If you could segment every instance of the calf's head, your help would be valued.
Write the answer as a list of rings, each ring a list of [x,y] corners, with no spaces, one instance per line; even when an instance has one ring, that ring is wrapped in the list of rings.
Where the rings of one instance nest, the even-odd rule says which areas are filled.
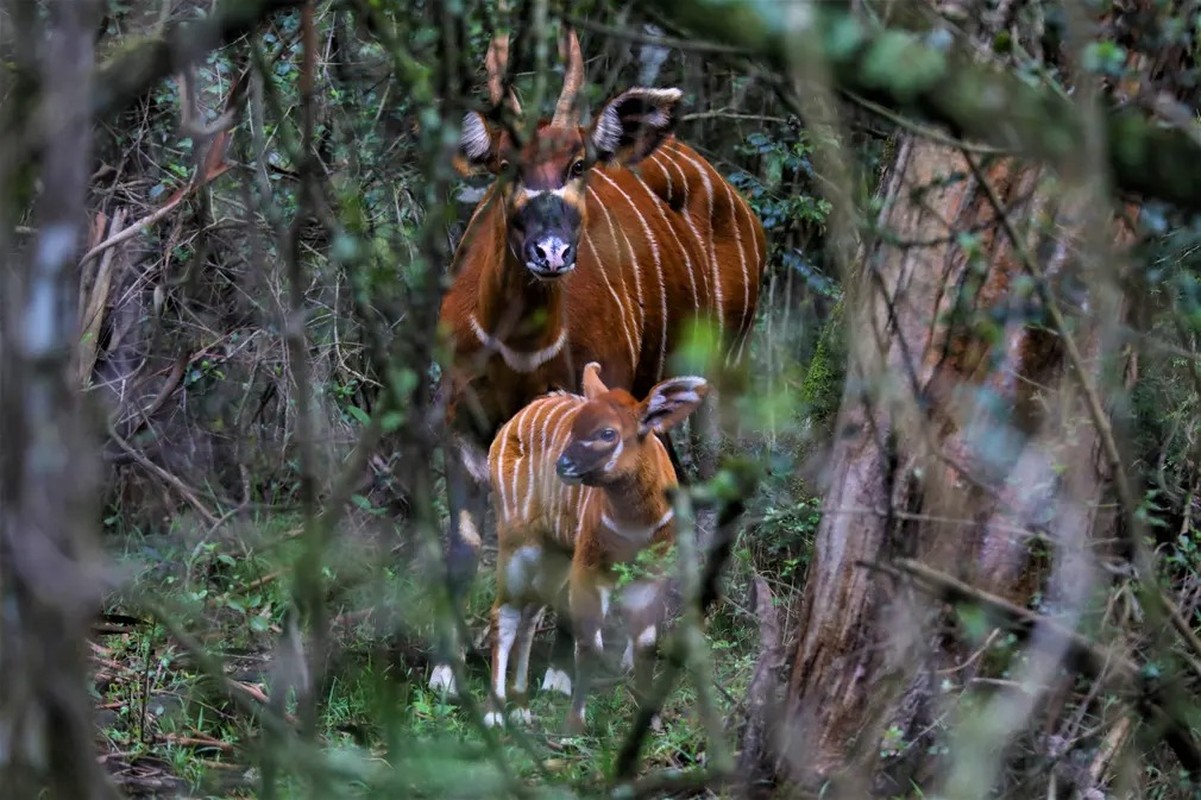
[[[584,77],[584,65],[576,33],[567,28],[559,49],[567,61],[564,84],[552,120],[540,122],[527,141],[518,141],[518,126],[506,127],[473,110],[464,116],[460,144],[461,165],[468,169],[486,169],[506,179],[498,189],[505,209],[508,247],[515,259],[537,279],[554,281],[574,270],[585,219],[585,186],[590,168],[599,163],[635,164],[655,150],[676,125],[676,108],[682,95],[679,89],[630,88],[605,103],[589,126],[581,126],[576,102]],[[521,117],[521,108],[511,89],[503,99],[502,79],[508,56],[508,36],[494,38],[486,59],[490,99],[495,109],[506,104],[513,118]]]
[[[616,482],[636,470],[640,450],[647,436],[665,431],[682,421],[700,405],[709,387],[703,378],[689,376],[667,379],[654,386],[644,400],[638,401],[624,389],[610,389],[601,381],[599,364],[592,362],[585,367],[583,385],[586,402],[578,411],[572,425],[567,445],[556,463],[557,475],[567,483],[600,486]]]

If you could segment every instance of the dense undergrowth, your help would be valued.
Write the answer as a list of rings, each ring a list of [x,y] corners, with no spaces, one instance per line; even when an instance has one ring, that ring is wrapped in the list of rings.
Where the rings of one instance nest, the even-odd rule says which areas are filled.
[[[93,648],[95,693],[106,760],[129,790],[194,792],[203,797],[258,797],[260,776],[255,755],[265,738],[254,709],[296,677],[297,653],[287,651],[293,568],[300,551],[300,519],[284,512],[250,519],[213,536],[185,516],[159,532],[113,531],[122,551],[114,553],[125,584],[110,600],[110,614]],[[401,777],[414,796],[479,797],[502,791],[513,779],[586,797],[607,780],[636,709],[621,669],[619,639],[610,634],[606,668],[589,704],[589,730],[582,736],[561,733],[568,700],[555,693],[534,691],[531,706],[536,725],[517,734],[502,732],[490,743],[465,709],[426,687],[432,610],[418,561],[397,557],[389,543],[391,524],[361,513],[346,526],[375,530],[374,554],[361,532],[335,545],[326,569],[336,641],[322,693],[320,733],[327,761],[341,777],[328,787],[332,797],[378,796]],[[758,652],[758,620],[745,603],[749,578],[764,568],[778,598],[789,598],[803,573],[808,544],[818,518],[814,502],[795,502],[795,486],[771,480],[737,547],[725,582],[726,596],[707,622],[715,690],[730,747],[745,713],[745,693]],[[695,688],[686,680],[664,705],[662,731],[653,735],[643,753],[646,770],[704,767],[710,745],[696,711]],[[468,622],[477,636],[468,659],[468,693],[481,702],[488,690],[488,646],[484,638],[494,585],[486,563],[468,606]],[[549,654],[551,625],[546,623],[535,647],[530,673],[536,687]],[[305,796],[303,768],[290,789],[285,781],[281,797]]]

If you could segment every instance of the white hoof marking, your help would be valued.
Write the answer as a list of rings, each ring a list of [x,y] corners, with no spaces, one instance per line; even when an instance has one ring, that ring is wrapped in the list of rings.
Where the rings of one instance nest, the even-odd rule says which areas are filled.
[[[489,711],[484,716],[483,721],[485,727],[489,728],[496,727],[500,727],[504,725],[504,719],[501,712],[493,711]]]
[[[621,668],[626,671],[633,669],[633,641],[628,639],[621,661]]]
[[[557,669],[553,667],[549,667],[545,674],[543,682],[541,687],[542,691],[555,691],[569,697],[572,695],[572,679],[566,672]]]
[[[522,724],[528,726],[532,724],[533,720],[532,714],[528,708],[524,707],[514,708],[509,711],[509,722]]]

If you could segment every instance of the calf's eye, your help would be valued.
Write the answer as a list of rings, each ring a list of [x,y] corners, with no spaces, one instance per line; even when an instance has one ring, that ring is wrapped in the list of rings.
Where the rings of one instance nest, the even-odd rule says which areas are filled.
[[[617,438],[617,432],[611,428],[605,428],[600,433],[600,437],[602,441],[611,442]]]
[[[574,178],[581,176],[585,169],[585,162],[582,160],[577,160],[570,166],[570,175]]]

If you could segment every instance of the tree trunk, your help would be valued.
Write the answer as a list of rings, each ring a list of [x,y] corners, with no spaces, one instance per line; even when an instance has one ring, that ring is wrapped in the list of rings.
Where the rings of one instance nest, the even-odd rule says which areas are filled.
[[[30,51],[38,43],[40,86],[30,88],[47,134],[39,144],[41,188],[37,242],[23,258],[23,266],[6,270],[0,319],[0,489],[0,753],[0,780],[5,796],[94,799],[114,796],[92,748],[94,731],[87,685],[86,636],[100,601],[102,563],[96,544],[96,440],[87,434],[86,418],[67,370],[78,317],[75,261],[86,223],[84,201],[89,172],[90,128],[88,118],[95,6],[85,0],[63,0],[50,6],[43,28],[31,6],[13,15]],[[9,222],[19,216],[19,174],[27,162],[17,151],[29,138],[29,125],[24,136],[9,137],[0,154],[0,219]],[[8,119],[5,130],[17,131],[29,121]]]
[[[1109,536],[1113,520],[1097,511],[1108,476],[1057,335],[1031,323],[1046,317],[1025,260],[1034,260],[1062,304],[1088,300],[1068,279],[1074,269],[1084,199],[1054,191],[1046,172],[1011,160],[996,160],[976,175],[964,152],[919,138],[900,141],[883,187],[882,236],[861,253],[862,272],[848,291],[848,326],[871,334],[856,339],[826,475],[823,517],[794,631],[797,644],[788,687],[788,722],[780,748],[782,771],[804,783],[838,775],[848,796],[897,791],[932,778],[930,721],[938,717],[938,703],[965,688],[975,673],[969,662],[942,678],[934,671],[964,661],[967,655],[930,625],[938,607],[888,574],[864,566],[912,557],[981,589],[1024,604],[1039,587],[1066,614],[1078,614],[1092,575],[1083,547],[1098,530]],[[1100,350],[1100,331],[1084,320],[1072,333],[1089,364]],[[1054,532],[1052,570],[1031,555],[1031,531]]]

